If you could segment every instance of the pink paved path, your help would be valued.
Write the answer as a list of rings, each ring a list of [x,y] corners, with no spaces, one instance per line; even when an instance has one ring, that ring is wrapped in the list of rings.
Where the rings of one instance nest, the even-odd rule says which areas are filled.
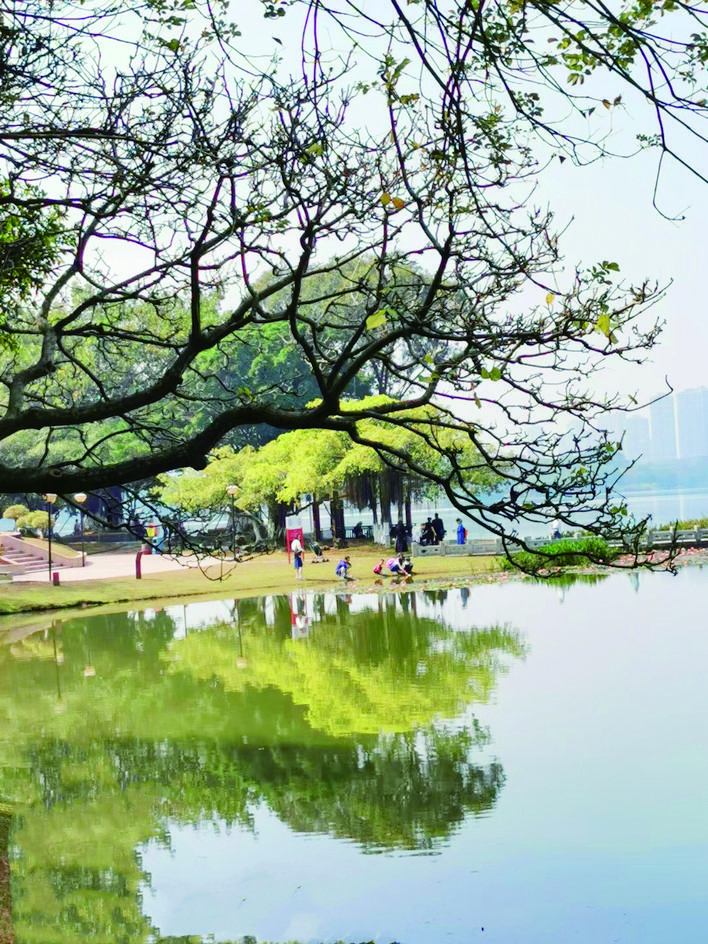
[[[107,552],[87,557],[85,567],[76,567],[59,569],[61,583],[135,576],[136,552],[120,553]],[[146,575],[181,570],[195,565],[194,560],[185,560],[181,563],[166,555],[142,555],[141,560],[142,573]],[[47,584],[49,580],[48,570],[44,570],[15,576],[12,582],[30,582]]]

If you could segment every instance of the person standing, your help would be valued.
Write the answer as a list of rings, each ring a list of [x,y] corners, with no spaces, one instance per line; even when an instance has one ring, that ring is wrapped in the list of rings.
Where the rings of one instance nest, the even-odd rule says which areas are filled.
[[[303,579],[304,577],[303,571],[304,557],[304,553],[302,544],[297,536],[292,541],[290,547],[293,553],[295,574],[297,579]]]
[[[406,528],[402,521],[399,520],[395,528],[395,539],[396,537],[395,548],[397,553],[406,553],[408,550],[408,536]]]
[[[434,545],[436,542],[436,536],[432,521],[429,517],[422,527],[420,542],[422,545]]]
[[[446,532],[442,521],[437,512],[436,511],[432,521],[433,532],[434,531],[436,539],[436,544],[442,543]]]
[[[464,545],[466,542],[466,535],[467,533],[460,518],[457,518],[456,541],[458,545]]]

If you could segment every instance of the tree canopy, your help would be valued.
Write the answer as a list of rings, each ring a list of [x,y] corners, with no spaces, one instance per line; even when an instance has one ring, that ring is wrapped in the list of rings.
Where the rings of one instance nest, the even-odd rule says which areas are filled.
[[[0,340],[0,492],[91,491],[184,467],[203,468],[211,451],[236,431],[264,425],[276,430],[324,429],[376,447],[391,466],[429,478],[459,510],[498,534],[510,531],[522,518],[578,524],[612,534],[628,531],[626,509],[612,496],[619,443],[603,431],[608,411],[637,406],[617,391],[597,392],[589,378],[606,361],[642,362],[661,328],[648,310],[661,293],[654,284],[622,285],[617,262],[605,259],[566,272],[551,214],[533,204],[533,181],[558,159],[591,160],[615,148],[603,118],[629,101],[648,116],[639,143],[689,164],[698,177],[706,105],[697,86],[708,51],[703,12],[675,0],[626,2],[613,11],[599,3],[425,1],[329,4],[328,0],[271,0],[238,7],[236,25],[224,2],[143,0],[129,8],[106,0],[8,1],[0,3],[3,79],[0,97],[0,240],[9,259],[21,244],[31,248],[20,266],[4,265]],[[493,501],[469,486],[451,438],[463,437],[507,483],[507,497]],[[444,461],[422,464],[411,451],[371,442],[359,424],[369,418],[413,433]],[[392,402],[354,409],[347,403],[361,394],[362,377],[395,394]],[[282,375],[252,367],[275,347],[282,357]],[[436,421],[421,430],[414,411],[435,403]],[[257,8],[271,29],[247,21]],[[309,402],[288,397],[299,390],[316,393]]]
[[[389,509],[384,507],[386,499],[378,479],[387,475],[390,469],[379,453],[392,448],[421,467],[444,474],[444,453],[438,448],[445,437],[444,448],[455,451],[455,466],[465,481],[465,487],[481,495],[493,491],[503,479],[491,473],[484,459],[465,436],[451,430],[436,430],[438,412],[429,405],[406,417],[410,424],[395,427],[374,418],[357,421],[356,434],[372,445],[357,444],[346,432],[326,429],[296,430],[281,435],[257,449],[247,448],[236,451],[227,446],[214,451],[205,470],[162,475],[156,491],[161,503],[191,515],[228,509],[230,486],[237,486],[236,501],[238,509],[257,516],[262,509],[276,507],[279,503],[298,510],[303,495],[309,495],[315,501],[330,497],[335,493],[347,493],[365,478],[369,483],[374,501],[380,503],[383,520],[389,521]],[[391,402],[391,398],[379,396],[345,403],[347,411],[358,412]],[[405,478],[409,494],[423,494],[429,479],[411,474]],[[439,438],[435,448],[425,442],[425,433],[435,428]]]

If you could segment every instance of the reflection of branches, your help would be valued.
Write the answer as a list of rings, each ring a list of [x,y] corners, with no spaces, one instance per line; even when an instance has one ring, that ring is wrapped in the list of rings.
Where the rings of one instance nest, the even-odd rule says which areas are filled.
[[[474,734],[464,731],[445,735],[433,729],[418,733],[415,738],[402,735],[381,738],[372,744],[362,744],[353,750],[304,749],[293,745],[250,754],[255,776],[271,809],[297,831],[339,835],[360,842],[365,849],[396,848],[432,851],[438,842],[447,838],[469,813],[479,814],[493,807],[504,780],[501,765],[493,763],[483,767],[474,764],[469,753],[487,737],[475,728]]]
[[[17,848],[12,879],[17,890],[16,919],[20,924],[85,933],[84,907],[92,915],[92,928],[103,927],[106,939],[119,940],[128,927],[136,940],[146,921],[141,912],[139,846],[152,839],[168,847],[170,823],[202,825],[216,819],[251,830],[255,808],[264,803],[292,829],[350,838],[368,850],[387,849],[433,851],[469,816],[491,809],[505,780],[500,764],[475,765],[469,755],[485,736],[476,729],[449,734],[433,729],[418,734],[313,746],[292,743],[244,745],[241,741],[120,739],[82,743],[54,740],[26,744],[21,779],[16,785],[38,801],[24,808],[13,837]]]

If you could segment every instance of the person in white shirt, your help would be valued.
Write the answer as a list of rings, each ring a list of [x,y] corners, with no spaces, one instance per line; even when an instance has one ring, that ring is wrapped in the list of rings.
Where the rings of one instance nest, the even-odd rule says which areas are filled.
[[[295,573],[297,579],[303,579],[303,560],[304,554],[302,544],[297,536],[292,541],[290,547],[291,551],[293,552]]]

